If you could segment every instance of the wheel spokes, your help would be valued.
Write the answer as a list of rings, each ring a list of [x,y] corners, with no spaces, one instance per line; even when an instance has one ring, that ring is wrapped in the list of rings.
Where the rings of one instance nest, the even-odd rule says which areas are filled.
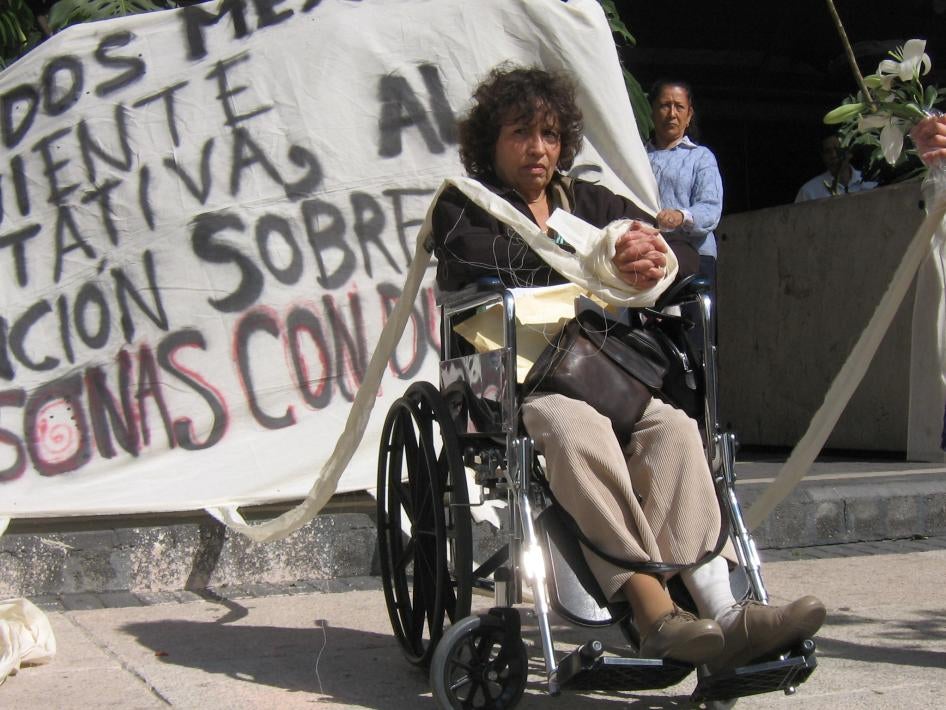
[[[493,646],[493,640],[489,634],[484,634],[479,637],[478,642],[475,647],[475,656],[479,661],[480,663],[485,664],[489,661]]]
[[[410,517],[415,532],[430,532],[436,521],[435,517],[436,513],[432,508],[433,495],[429,473],[423,459],[418,453],[412,469],[409,473],[409,479],[412,515]]]
[[[464,509],[455,512],[452,506],[455,499],[461,505],[467,501],[466,483],[459,446],[449,415],[436,388],[428,383],[417,383],[392,405],[384,425],[379,463],[379,547],[386,601],[394,630],[409,660],[419,666],[429,660],[442,634],[447,616],[453,623],[469,613],[469,581],[464,582],[461,589],[453,577],[458,555],[470,569],[470,533],[458,528],[463,522]],[[473,673],[467,684],[477,680]]]
[[[472,677],[468,674],[467,674],[453,680],[449,686],[451,691],[456,691],[460,689],[467,685],[471,685],[473,681]]]
[[[397,510],[397,515],[400,519],[400,509],[403,508],[408,520],[412,521],[414,516],[413,512],[414,508],[410,493],[409,487],[402,482],[392,485],[392,510]]]
[[[421,647],[423,632],[424,622],[427,615],[426,610],[426,601],[427,591],[424,583],[415,572],[413,583],[414,593],[413,604],[411,608],[411,622],[410,627],[411,635],[410,637],[418,649]]]
[[[456,614],[457,598],[454,581],[450,580],[448,574],[448,580],[444,592],[445,597],[444,602],[445,609],[451,621],[455,621]]]
[[[414,559],[415,540],[413,538],[409,540],[407,545],[401,550],[401,554],[395,559],[394,570],[400,574],[406,575],[408,566]]]

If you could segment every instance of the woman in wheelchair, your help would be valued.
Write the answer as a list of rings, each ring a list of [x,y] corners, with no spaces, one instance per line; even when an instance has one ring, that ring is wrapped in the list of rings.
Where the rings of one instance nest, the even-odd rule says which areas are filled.
[[[698,565],[679,573],[698,610],[699,618],[676,607],[667,590],[665,577],[616,567],[584,548],[589,565],[607,599],[627,599],[641,635],[641,657],[674,659],[707,666],[712,671],[737,667],[811,637],[824,622],[825,606],[809,595],[781,607],[734,600],[729,581],[729,562],[736,562],[733,548],[728,540],[717,556],[721,517],[697,424],[683,412],[654,397],[648,402],[628,444],[621,446],[608,420],[585,402],[546,392],[527,397],[522,405],[522,422],[546,461],[546,475],[553,494],[587,538],[607,554],[626,560]],[[617,243],[612,261],[631,292],[653,289],[666,272],[668,247],[674,251],[682,275],[698,270],[698,254],[687,241],[664,237],[649,224],[650,216],[629,200],[595,184],[566,176],[582,141],[582,119],[570,78],[538,69],[499,66],[474,90],[472,109],[459,125],[460,158],[469,174],[533,221],[553,239],[558,236],[545,225],[551,213],[559,206],[601,229],[618,218],[635,220]],[[444,291],[454,291],[485,277],[499,278],[507,287],[539,287],[565,281],[512,231],[453,187],[443,192],[433,213],[438,286]]]

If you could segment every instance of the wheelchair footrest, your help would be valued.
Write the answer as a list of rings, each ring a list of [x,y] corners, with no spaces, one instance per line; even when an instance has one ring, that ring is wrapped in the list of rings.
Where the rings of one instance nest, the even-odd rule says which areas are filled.
[[[818,664],[814,654],[814,641],[808,640],[802,646],[787,657],[746,666],[710,675],[700,675],[697,685],[690,698],[694,702],[728,699],[781,690],[788,694],[793,693],[796,687],[807,680]]]
[[[666,688],[679,682],[693,671],[693,666],[668,659],[645,659],[603,655],[603,646],[598,641],[593,641],[578,648],[563,659],[558,668],[558,681],[561,686],[579,690],[590,690],[615,691]]]

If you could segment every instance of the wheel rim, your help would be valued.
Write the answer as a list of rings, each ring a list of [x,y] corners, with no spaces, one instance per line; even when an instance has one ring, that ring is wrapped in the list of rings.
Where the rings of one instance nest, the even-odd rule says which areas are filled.
[[[518,638],[507,641],[507,633],[502,626],[482,622],[455,640],[454,647],[448,650],[443,670],[444,676],[444,688],[453,707],[483,709],[512,708],[521,696],[527,681],[527,660],[522,642]]]
[[[379,461],[378,494],[379,555],[386,603],[394,632],[408,660],[414,664],[426,665],[443,630],[445,615],[454,620],[469,613],[471,587],[470,578],[471,562],[469,510],[465,507],[457,508],[452,502],[467,502],[465,479],[454,433],[449,421],[445,423],[440,395],[430,384],[418,383],[392,405],[383,428]],[[402,532],[402,522],[409,530],[406,540]],[[437,454],[437,439],[443,444]],[[451,575],[451,559],[455,574]]]

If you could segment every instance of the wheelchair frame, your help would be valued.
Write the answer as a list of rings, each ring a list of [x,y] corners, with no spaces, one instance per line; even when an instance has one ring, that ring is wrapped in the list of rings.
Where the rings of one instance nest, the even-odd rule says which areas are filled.
[[[519,431],[516,367],[515,297],[509,290],[496,285],[470,287],[441,301],[441,387],[416,382],[392,406],[383,428],[378,477],[379,553],[385,597],[395,633],[409,662],[429,667],[435,697],[445,707],[513,707],[526,687],[527,657],[519,633],[519,616],[512,607],[523,602],[523,584],[531,584],[548,692],[556,696],[563,686],[635,689],[669,687],[693,671],[694,667],[671,660],[605,655],[601,641],[589,641],[563,656],[554,649],[550,617],[553,608],[575,624],[592,627],[618,623],[629,645],[640,642],[626,605],[603,606],[587,592],[589,575],[572,570],[585,564],[579,553],[563,551],[548,531],[537,529],[537,510],[548,508],[548,496],[533,473],[538,463],[531,438]],[[666,306],[697,304],[704,337],[702,430],[707,458],[747,587],[747,595],[763,603],[768,602],[759,557],[735,493],[735,435],[720,430],[717,414],[716,347],[708,336],[713,305],[706,281],[691,276],[672,287],[653,309],[643,309],[650,318],[682,318],[665,312]],[[814,642],[806,639],[797,649],[767,661],[712,676],[701,667],[693,701],[710,702],[779,689],[789,694],[815,670]],[[472,470],[485,500],[506,497],[509,529],[501,532],[508,542],[473,570],[467,468]],[[499,305],[503,314],[504,343],[497,351],[459,356],[454,324],[467,313]],[[472,587],[493,591],[496,607],[486,615],[470,616]],[[685,368],[693,369],[685,343],[679,353]],[[564,571],[567,601],[557,587]],[[404,540],[405,519],[411,524]],[[447,617],[453,624],[443,633]]]

